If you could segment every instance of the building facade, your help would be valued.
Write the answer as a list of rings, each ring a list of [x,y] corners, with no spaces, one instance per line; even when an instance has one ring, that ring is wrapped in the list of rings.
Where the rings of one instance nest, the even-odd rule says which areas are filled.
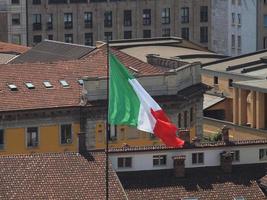
[[[263,49],[267,48],[267,13],[267,2],[263,0],[258,0],[258,11],[257,16],[258,20],[257,27],[258,31],[257,38],[257,49]]]
[[[212,14],[211,21],[211,50],[215,51],[215,52],[230,56],[235,56],[256,51],[257,35],[257,0],[229,0],[225,1],[219,0],[211,1],[211,10]]]
[[[45,39],[55,40],[88,45],[94,45],[97,40],[108,40],[139,38],[163,37],[170,36],[180,36],[184,38],[195,42],[204,46],[208,47],[210,42],[210,0],[202,0],[198,1],[188,0],[179,1],[173,0],[165,0],[161,1],[157,0],[128,1],[117,1],[105,0],[107,1],[85,0],[76,1],[68,0],[37,0],[35,1],[27,0],[27,11],[22,11],[23,18],[27,19],[27,25],[24,23],[23,30],[27,27],[27,31],[22,34],[27,34],[27,44],[31,46],[36,44]],[[25,7],[25,1],[17,0],[18,4]],[[9,21],[8,26],[12,26]],[[21,44],[25,44],[24,39]],[[4,41],[12,41],[7,39]]]
[[[14,0],[4,0],[0,2],[0,28],[1,26],[0,35],[0,41],[3,41],[18,44],[27,45],[27,19],[26,15],[27,11],[26,6],[26,1]]]

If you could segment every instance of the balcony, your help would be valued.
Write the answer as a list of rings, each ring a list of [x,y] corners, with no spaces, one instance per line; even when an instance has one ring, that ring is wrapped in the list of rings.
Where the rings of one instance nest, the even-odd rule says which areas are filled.
[[[46,26],[47,24],[47,30],[52,30],[53,28],[53,23],[49,22],[47,22]]]
[[[42,30],[42,24],[40,23],[34,23],[32,24],[33,26],[33,31],[40,30]]]
[[[88,21],[85,21],[85,28],[92,28],[92,22]]]
[[[64,22],[64,25],[65,29],[72,29],[73,27],[73,23],[71,22]]]

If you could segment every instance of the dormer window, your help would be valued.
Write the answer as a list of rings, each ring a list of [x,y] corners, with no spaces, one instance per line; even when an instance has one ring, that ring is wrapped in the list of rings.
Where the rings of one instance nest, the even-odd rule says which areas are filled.
[[[14,84],[8,84],[9,89],[12,91],[17,91],[18,89],[16,85]]]
[[[44,81],[43,83],[46,88],[52,88],[54,86],[48,81]]]
[[[60,80],[61,85],[65,88],[70,86],[69,85],[66,80]]]
[[[34,87],[33,83],[29,82],[26,82],[25,84],[28,89],[35,89],[35,85]]]

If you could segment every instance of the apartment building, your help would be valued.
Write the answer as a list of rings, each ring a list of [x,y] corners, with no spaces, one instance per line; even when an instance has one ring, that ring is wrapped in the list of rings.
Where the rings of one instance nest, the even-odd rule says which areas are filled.
[[[220,0],[211,1],[211,50],[225,55],[231,56],[235,56],[256,51],[257,25],[257,0],[228,0],[224,1]]]
[[[26,1],[14,0],[2,0],[0,3],[0,41],[11,42],[17,44],[27,45],[27,28],[26,5]]]
[[[133,1],[127,0],[123,1],[105,0],[30,0],[24,1],[20,0],[16,0],[16,5],[25,6],[26,1],[27,8],[22,14],[27,20],[27,24],[24,24],[24,31],[23,35],[27,35],[27,44],[31,46],[36,44],[45,39],[61,41],[89,45],[94,45],[97,40],[105,40],[160,37],[171,36],[179,36],[202,45],[208,47],[210,38],[210,0],[201,0],[197,1],[191,0],[184,0],[180,1],[172,0],[151,0]],[[3,41],[12,41],[4,37]],[[13,26],[10,22],[6,26]],[[3,33],[4,36],[10,33]],[[26,44],[23,39],[22,44]]]

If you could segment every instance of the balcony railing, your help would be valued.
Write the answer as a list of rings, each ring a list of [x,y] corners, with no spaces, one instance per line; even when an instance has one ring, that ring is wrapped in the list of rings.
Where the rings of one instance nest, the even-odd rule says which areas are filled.
[[[72,29],[73,27],[73,23],[71,22],[66,22],[64,23],[65,29]]]
[[[36,30],[42,30],[42,24],[40,23],[33,23],[32,26],[33,24],[33,28],[34,32]]]
[[[47,22],[47,30],[52,30],[53,28],[53,23],[49,22]]]

